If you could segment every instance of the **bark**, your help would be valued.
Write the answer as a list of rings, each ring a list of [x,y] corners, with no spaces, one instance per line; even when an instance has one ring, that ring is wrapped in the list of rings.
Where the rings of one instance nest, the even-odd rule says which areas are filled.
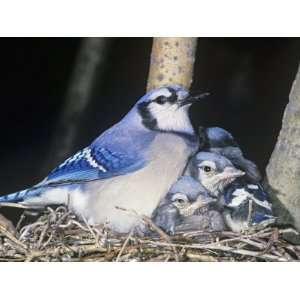
[[[285,110],[282,122],[282,127],[275,147],[266,170],[266,186],[274,203],[274,208],[275,214],[279,216],[279,221],[283,223],[291,223],[295,225],[298,230],[300,230],[300,68],[299,68],[289,96],[289,102]]]
[[[60,162],[70,155],[74,150],[74,143],[80,124],[80,119],[91,99],[90,95],[96,78],[98,83],[101,79],[101,72],[98,70],[105,61],[108,43],[106,38],[98,38],[92,37],[90,38],[84,38],[76,60],[74,69],[66,95],[65,100],[54,133],[49,149],[49,159],[45,168],[46,170]]]
[[[147,89],[148,90],[170,84],[178,84],[188,89],[190,88],[192,82],[193,70],[197,42],[197,38],[176,38],[154,38],[153,41],[150,68]]]

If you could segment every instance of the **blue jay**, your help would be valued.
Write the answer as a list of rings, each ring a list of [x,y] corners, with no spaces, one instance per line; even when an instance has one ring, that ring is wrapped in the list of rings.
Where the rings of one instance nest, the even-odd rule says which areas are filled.
[[[222,196],[222,201],[224,204],[224,218],[228,227],[235,232],[242,232],[250,229],[251,228],[258,228],[275,223],[276,219],[273,215],[272,210],[272,206],[269,201],[267,193],[265,192],[259,184],[248,184],[241,180],[237,180],[226,187]]]
[[[198,152],[190,161],[185,172],[186,175],[189,175],[198,180],[209,192],[212,195],[219,198],[223,193],[226,187],[231,183],[237,178],[245,175],[244,172],[234,167],[230,160],[223,156],[219,154],[210,152]]]
[[[153,213],[152,218],[153,222],[169,234],[175,234],[176,230],[176,226],[186,227],[192,228],[196,229],[208,227],[208,218],[202,218],[198,215],[203,215],[201,209],[210,204],[216,202],[216,198],[212,197],[209,193],[200,183],[200,182],[189,176],[182,176],[173,184],[165,197]],[[196,221],[190,222],[188,217],[194,215],[196,212],[198,214]],[[185,224],[185,226],[180,225]]]
[[[260,183],[261,177],[260,173],[256,165],[252,162],[244,158],[241,149],[231,134],[224,129],[217,127],[211,127],[207,128],[199,128],[199,141],[200,149],[204,149],[224,156],[232,162],[235,167],[239,168],[245,172],[245,176],[237,178],[231,183],[225,187],[222,197],[226,208],[224,212],[227,225],[234,231],[240,232],[254,226],[272,223],[276,220],[272,214],[272,206],[266,193]]]
[[[224,129],[219,127],[207,127],[209,128],[199,127],[199,147],[200,151],[205,151],[214,152],[224,156],[232,162],[234,166],[246,173],[245,176],[251,183],[257,183],[261,181],[261,175],[257,166],[251,161],[245,158],[238,144],[230,133]]]
[[[198,139],[190,122],[188,111],[191,104],[198,99],[203,98],[206,94],[194,97],[189,96],[188,92],[179,86],[173,85],[152,90],[143,96],[133,107],[121,121],[104,132],[88,146],[68,159],[51,172],[43,181],[29,189],[1,197],[0,202],[20,202],[27,207],[39,207],[47,205],[67,205],[74,213],[83,218],[90,224],[97,224],[108,223],[109,227],[119,232],[128,232],[138,224],[140,218],[130,212],[134,211],[138,214],[150,216],[170,187],[182,173],[190,157],[194,154],[198,147]],[[118,208],[125,208],[126,211]]]

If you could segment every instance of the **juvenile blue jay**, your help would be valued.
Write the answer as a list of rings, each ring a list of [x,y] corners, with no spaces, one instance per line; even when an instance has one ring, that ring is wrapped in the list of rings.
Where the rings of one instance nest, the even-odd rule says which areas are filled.
[[[216,198],[212,197],[209,193],[200,183],[200,182],[189,176],[181,176],[171,187],[166,196],[155,210],[152,217],[153,222],[169,234],[175,234],[177,225],[182,229],[188,227],[191,229],[203,230],[213,226],[209,222],[216,223],[222,223],[222,217],[219,213],[220,220],[211,219],[212,214],[207,213],[205,218],[201,209],[210,204],[216,202]],[[197,217],[192,220],[189,217],[195,214],[197,212]]]
[[[204,149],[224,156],[232,162],[235,167],[239,168],[245,172],[245,176],[237,178],[231,183],[225,187],[222,197],[226,208],[224,213],[227,224],[233,231],[239,232],[258,225],[260,222],[260,225],[276,222],[272,212],[272,206],[266,193],[260,183],[261,177],[260,173],[256,165],[252,162],[244,158],[243,154],[237,143],[231,134],[224,129],[217,127],[210,127],[208,128],[199,128],[199,139],[200,149]]]
[[[214,196],[219,198],[223,193],[226,187],[231,183],[237,178],[246,174],[244,172],[234,167],[230,160],[223,156],[219,154],[211,152],[198,152],[190,161],[187,167],[186,174],[191,176],[196,179]]]
[[[275,223],[276,219],[273,215],[272,210],[272,206],[269,201],[267,193],[262,188],[259,184],[248,184],[241,180],[237,180],[226,187],[222,196],[222,201],[225,207],[223,215],[227,225],[233,232],[242,232],[251,228],[252,227],[263,227],[267,225]]]
[[[1,197],[0,201],[22,202],[25,206],[32,207],[50,205],[66,205],[80,217],[84,217],[90,224],[98,224],[106,222],[113,229],[120,232],[129,232],[138,222],[138,217],[130,211],[150,216],[170,187],[182,173],[190,156],[194,154],[198,147],[198,139],[190,122],[188,111],[191,104],[196,100],[202,98],[205,94],[195,97],[189,96],[188,92],[179,86],[174,85],[160,88],[150,91],[139,100],[122,120],[107,130],[88,146],[68,159],[51,172],[42,182],[26,190]],[[125,208],[129,211],[121,210],[117,207]]]
[[[226,157],[232,162],[234,166],[246,173],[245,176],[250,183],[257,183],[261,181],[261,175],[257,166],[251,161],[245,158],[238,144],[230,133],[224,129],[219,127],[207,127],[209,128],[199,127],[199,147],[200,151],[205,151],[217,153]]]

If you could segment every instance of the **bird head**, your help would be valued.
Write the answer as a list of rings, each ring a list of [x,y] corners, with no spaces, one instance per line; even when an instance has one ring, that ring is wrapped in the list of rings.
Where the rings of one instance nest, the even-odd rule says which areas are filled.
[[[207,128],[203,127],[199,127],[198,134],[199,132],[200,142],[200,149],[209,148],[221,148],[230,146],[234,147],[238,147],[238,145],[234,138],[229,132],[222,128],[218,127],[209,127]]]
[[[197,178],[200,182],[212,195],[217,196],[224,191],[225,187],[237,178],[246,174],[238,169],[234,167],[232,163],[225,157],[215,153],[205,152],[199,152],[191,161],[189,166],[191,175],[195,178]]]
[[[244,157],[242,152],[234,138],[229,132],[222,128],[218,127],[211,127],[205,128],[200,126],[198,131],[199,135],[199,149],[204,151],[208,150],[211,152],[215,152],[224,156],[232,162],[234,166],[240,169],[246,173],[246,177],[252,182],[255,183],[260,182],[262,178],[259,170],[255,163],[249,160]]]
[[[191,177],[187,176],[182,176],[178,181],[173,184],[167,196],[171,202],[178,210],[181,215],[185,216],[189,216],[194,214],[196,210],[208,205],[211,203],[216,201],[216,198],[211,197],[207,190],[200,184],[200,182]]]
[[[147,129],[169,132],[176,132],[190,134],[194,133],[188,114],[188,110],[191,105],[198,100],[203,98],[209,94],[205,93],[200,95],[192,96],[183,88],[177,85],[172,85],[155,89],[149,92],[140,99],[137,103],[137,109],[143,124]]]

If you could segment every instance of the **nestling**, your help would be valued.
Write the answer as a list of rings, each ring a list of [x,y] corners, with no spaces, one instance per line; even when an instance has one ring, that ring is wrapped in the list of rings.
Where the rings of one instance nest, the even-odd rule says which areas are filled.
[[[258,168],[255,163],[245,158],[242,151],[232,135],[224,129],[219,127],[207,127],[209,128],[199,127],[199,145],[200,151],[205,151],[217,153],[224,156],[231,161],[234,166],[239,169],[245,172],[245,176],[249,182],[254,183],[258,183],[261,179],[261,175]]]
[[[274,223],[277,219],[273,216],[272,207],[267,195],[259,184],[247,184],[242,179],[238,179],[228,186],[225,190],[223,196],[223,202],[225,203],[224,210],[224,217],[227,225],[233,232],[242,232],[252,228],[264,227]]]
[[[202,229],[208,229],[209,225],[201,210],[203,208],[211,204],[216,202],[216,198],[212,197],[209,193],[198,181],[191,177],[187,176],[181,176],[171,187],[165,198],[155,210],[152,217],[153,222],[169,234],[175,234],[177,226],[182,228],[182,224],[191,229],[197,230]],[[189,217],[196,213],[197,217],[191,223]],[[221,214],[219,218],[222,218]]]
[[[207,128],[200,128],[199,130],[200,148],[206,149],[213,153],[217,153],[224,156],[231,161],[234,166],[241,169],[245,172],[245,176],[237,178],[231,183],[225,187],[224,192],[221,196],[221,202],[225,205],[224,216],[227,224],[230,229],[237,232],[240,232],[255,226],[273,223],[275,219],[272,213],[272,207],[267,194],[263,189],[260,183],[261,177],[260,173],[256,165],[252,161],[245,159],[241,150],[232,135],[224,129],[217,127],[211,127]]]
[[[190,174],[193,178],[197,179],[210,193],[216,197],[220,197],[224,191],[227,186],[237,178],[242,176],[246,173],[234,167],[230,160],[223,156],[216,153],[206,152],[198,152],[190,161],[186,170],[186,174]]]

